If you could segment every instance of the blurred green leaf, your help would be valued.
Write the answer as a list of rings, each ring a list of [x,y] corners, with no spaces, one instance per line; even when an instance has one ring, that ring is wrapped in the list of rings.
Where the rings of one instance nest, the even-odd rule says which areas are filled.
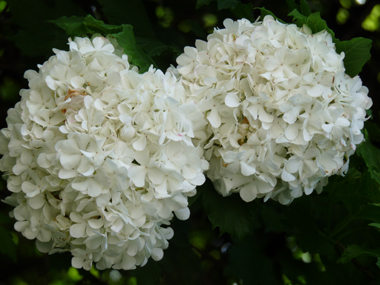
[[[257,9],[261,11],[261,20],[263,20],[263,19],[266,15],[270,15],[275,19],[283,23],[285,23],[284,21],[277,17],[270,11],[268,10],[264,7],[257,7],[259,8],[255,8],[253,9]]]
[[[143,1],[139,0],[112,1],[108,0],[97,0],[100,4],[103,11],[111,24],[119,25],[128,24],[133,26],[136,35],[140,36],[149,37],[154,37],[155,35],[153,28],[144,6]]]
[[[217,0],[218,2],[218,10],[227,9],[232,8],[230,9],[234,9],[239,3],[239,1],[237,0]]]
[[[13,238],[9,231],[4,227],[0,225],[0,244],[1,244],[0,248],[0,252],[5,255],[9,257],[13,262],[17,262],[17,249],[16,245],[13,241]]]
[[[93,16],[89,15],[87,15],[84,19],[84,25],[88,28],[92,30],[97,33],[102,33],[100,34],[106,35],[112,33],[120,32],[122,31],[122,27],[118,25],[113,25],[105,24],[103,21],[95,19]]]
[[[293,21],[296,21],[296,24],[300,27],[301,27],[305,24],[306,25],[311,29],[312,33],[317,33],[321,31],[326,30],[332,35],[333,39],[334,40],[335,40],[335,36],[334,32],[330,29],[328,27],[326,21],[322,19],[319,12],[317,12],[313,13],[308,16],[306,16],[298,11],[296,8],[295,10],[294,10],[287,15],[289,16],[293,16]]]
[[[140,72],[142,73],[148,70],[151,64],[155,65],[152,59],[143,51],[141,47],[137,45],[135,37],[133,31],[133,27],[130,25],[122,25],[123,31],[116,34],[112,34],[113,37],[116,38],[120,46],[124,49],[124,53],[128,55],[130,62],[140,67]]]
[[[88,28],[83,22],[84,21],[84,17],[71,16],[71,17],[62,16],[56,20],[52,20],[46,21],[56,25],[65,31],[68,36],[72,37],[85,35],[89,33],[90,33],[94,32]]]
[[[89,34],[99,33],[105,36],[111,33],[116,33],[122,31],[122,27],[114,25],[106,25],[103,21],[97,20],[90,15],[85,16],[87,17],[75,17],[77,16],[68,17],[64,16],[59,18],[56,20],[51,20],[47,22],[53,23],[64,30],[65,30],[66,34],[71,37],[80,36],[86,36]]]
[[[346,73],[352,77],[356,76],[357,74],[361,72],[363,65],[369,60],[371,56],[370,52],[372,40],[360,37],[359,37],[358,38],[354,38],[348,41],[340,41],[336,43],[336,49],[338,53],[343,52],[345,53],[344,64],[346,69]]]
[[[198,9],[203,6],[206,5],[207,5],[213,0],[197,0],[196,5],[196,9]]]
[[[379,259],[380,257],[380,249],[366,249],[361,247],[357,245],[349,245],[345,250],[343,253],[342,257],[338,259],[338,263],[346,263],[351,261],[352,259],[362,255],[375,257]]]
[[[380,164],[379,166],[380,158],[380,149],[374,146],[371,142],[369,138],[368,132],[365,128],[364,132],[365,136],[365,141],[360,144],[357,148],[357,154],[363,158],[365,163],[369,170],[373,179],[377,181],[380,185]]]
[[[165,44],[159,40],[157,39],[148,38],[136,37],[136,41],[141,48],[150,56],[158,56],[164,51],[172,49],[170,45]]]
[[[254,218],[255,208],[256,202],[247,203],[243,201],[239,195],[235,194],[227,197],[223,197],[212,188],[211,188],[203,190],[203,204],[207,215],[212,224],[213,228],[219,227],[221,233],[227,233],[240,239],[247,235],[251,230]]]
[[[290,11],[292,11],[295,9],[300,13],[305,16],[309,16],[311,13],[309,5],[307,1],[305,0],[300,0],[300,5],[296,4],[295,1],[295,0],[286,0],[287,5]]]
[[[253,13],[253,5],[252,3],[244,4],[240,2],[239,2],[234,9],[231,9],[232,13],[239,19],[243,18],[247,19],[252,22],[256,21],[255,20]]]

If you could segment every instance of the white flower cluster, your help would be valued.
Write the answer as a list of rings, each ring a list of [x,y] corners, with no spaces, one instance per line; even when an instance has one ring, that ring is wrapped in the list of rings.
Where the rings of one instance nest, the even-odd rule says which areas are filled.
[[[344,53],[338,54],[330,34],[325,31],[313,35],[308,27],[298,28],[295,24],[287,25],[274,20],[272,16],[266,16],[262,22],[252,23],[244,19],[234,22],[229,19],[224,21],[225,29],[215,30],[208,38],[208,42],[196,41],[196,48],[186,47],[185,52],[177,58],[178,68],[190,100],[195,101],[208,120],[209,124],[206,157],[210,162],[210,169],[207,174],[218,191],[225,196],[238,191],[242,199],[248,202],[260,197],[271,198],[287,205],[295,198],[312,193],[314,189],[319,193],[327,182],[327,177],[336,174],[344,174],[348,167],[348,158],[363,139],[361,131],[366,117],[366,111],[372,104],[367,88],[363,86],[359,77],[351,78],[346,74],[343,62]]]
[[[208,168],[208,163],[203,157],[203,148],[195,146],[198,142],[192,139],[205,137],[204,128],[207,122],[194,103],[185,104],[186,96],[182,84],[173,73],[151,69],[141,75],[134,68],[130,69],[127,56],[123,55],[108,39],[96,37],[91,41],[87,38],[77,38],[69,43],[70,51],[53,50],[56,55],[39,67],[39,72],[29,70],[25,73],[30,89],[21,91],[22,100],[9,110],[7,120],[8,128],[1,130],[0,151],[3,155],[0,164],[0,169],[5,172],[9,190],[14,193],[5,200],[16,208],[11,213],[16,219],[15,229],[29,239],[36,239],[37,246],[42,252],[72,251],[72,266],[89,270],[93,262],[97,262],[97,268],[133,269],[138,265],[144,265],[149,257],[159,261],[174,232],[169,226],[174,212],[179,219],[189,218],[188,197],[195,194],[195,187],[204,183],[205,179],[203,172]]]

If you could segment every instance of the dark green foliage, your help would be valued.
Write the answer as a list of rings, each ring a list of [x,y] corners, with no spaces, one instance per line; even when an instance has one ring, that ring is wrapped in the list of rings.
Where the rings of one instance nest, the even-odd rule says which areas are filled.
[[[275,19],[283,23],[285,23],[284,21],[274,15],[274,13],[268,10],[263,7],[259,7],[254,9],[257,9],[261,11],[261,19],[263,19],[266,15],[270,15]]]
[[[139,0],[127,1],[119,1],[101,0],[97,0],[100,4],[104,13],[109,21],[109,22],[117,25],[128,24],[133,25],[135,34],[139,36],[150,37],[154,37],[154,33],[153,28],[144,7],[143,1]]]
[[[68,252],[49,256],[38,252],[33,243],[13,230],[14,219],[8,218],[9,207],[2,206],[0,216],[0,265],[2,269],[0,281],[6,284],[109,284],[148,285],[161,284],[319,284],[380,284],[380,133],[376,92],[379,88],[370,88],[375,106],[371,120],[366,122],[364,133],[366,139],[350,158],[350,169],[345,177],[332,177],[322,193],[298,198],[289,207],[270,200],[264,203],[261,199],[245,204],[237,193],[227,197],[219,195],[208,180],[189,201],[192,216],[186,221],[173,220],[172,224],[175,234],[161,262],[150,260],[144,267],[129,271],[120,271],[121,277],[117,280],[112,278],[112,270],[88,272],[71,268],[71,256]],[[379,72],[378,59],[380,40],[369,33],[347,33],[353,26],[334,26],[336,13],[330,12],[340,5],[335,1],[310,1],[311,10],[306,0],[286,0],[289,10],[283,10],[280,1],[270,0],[261,3],[267,8],[254,7],[256,2],[235,0],[159,1],[136,0],[132,1],[100,0],[79,1],[67,0],[6,0],[9,7],[0,13],[0,38],[4,47],[0,48],[0,93],[4,103],[3,112],[18,100],[18,89],[27,87],[21,77],[26,69],[34,68],[52,55],[52,48],[67,50],[67,37],[101,35],[114,37],[123,48],[131,63],[144,72],[152,65],[164,70],[172,64],[176,65],[175,59],[186,45],[193,46],[196,38],[205,40],[214,27],[206,25],[205,17],[212,15],[215,19],[214,26],[221,28],[224,18],[246,18],[253,22],[260,16],[271,15],[281,22],[292,22],[301,27],[306,24],[314,34],[326,30],[331,34],[338,52],[344,52],[346,73],[353,77],[363,69],[363,85],[375,82]],[[372,36],[374,45],[372,62],[363,68],[370,57],[371,41],[360,36]],[[1,199],[9,195],[5,185],[0,185]],[[350,23],[360,30],[361,22]],[[360,6],[355,6],[349,12],[353,14]],[[184,24],[188,28],[182,31],[179,27]],[[340,41],[336,38],[349,39],[355,36],[352,40]],[[163,16],[157,15],[159,10],[164,12]]]
[[[228,233],[235,237],[242,238],[249,233],[254,222],[255,210],[256,202],[247,203],[242,200],[238,194],[236,194],[226,197],[224,197],[219,194],[212,188],[211,183],[207,183],[208,187],[203,186],[200,190],[202,193],[203,203],[205,211],[213,227],[214,228],[218,227],[221,233]]]
[[[154,64],[153,60],[143,51],[141,47],[137,45],[133,32],[133,27],[130,25],[122,25],[122,32],[115,34],[111,35],[116,38],[120,46],[124,48],[124,53],[128,54],[132,63],[140,67],[140,72],[144,72],[148,70],[151,64],[155,65]]]
[[[338,41],[336,44],[336,48],[337,52],[345,52],[344,64],[345,62],[346,73],[352,77],[353,77],[360,73],[365,63],[369,60],[371,56],[370,52],[371,46],[372,41],[366,38],[358,37],[359,38],[354,38],[348,41]]]
[[[16,253],[17,248],[15,243],[13,240],[11,233],[5,228],[6,224],[12,223],[11,219],[3,214],[0,213],[0,253],[4,254],[14,262],[18,261],[17,260],[17,251]]]

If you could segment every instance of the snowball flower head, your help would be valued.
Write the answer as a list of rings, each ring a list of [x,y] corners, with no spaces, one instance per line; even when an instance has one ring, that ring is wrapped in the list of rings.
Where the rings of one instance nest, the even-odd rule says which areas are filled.
[[[244,19],[235,22],[229,19],[224,20],[225,29],[217,29],[208,37],[207,42],[197,40],[196,48],[186,47],[184,53],[177,58],[178,71],[182,77],[189,99],[197,103],[199,110],[203,112],[209,123],[207,134],[208,139],[205,143],[206,157],[210,162],[210,169],[207,174],[213,182],[216,189],[225,196],[238,191],[243,200],[248,202],[261,197],[276,199],[283,204],[288,204],[295,198],[310,194],[315,190],[319,193],[330,175],[343,174],[348,170],[349,157],[355,151],[356,145],[363,141],[361,130],[366,119],[366,111],[372,104],[367,88],[363,86],[359,76],[352,78],[346,74],[343,62],[344,53],[338,54],[330,34],[326,30],[313,35],[307,26],[300,28],[293,24],[289,25],[278,22],[271,16],[266,16],[262,22],[252,23]]]
[[[87,38],[77,38],[69,43],[70,51],[54,50],[55,55],[39,67],[39,72],[29,70],[24,75],[29,81],[29,89],[20,91],[22,99],[14,108],[9,110],[7,119],[8,127],[1,130],[1,170],[5,172],[9,190],[14,193],[4,200],[16,208],[10,214],[16,218],[15,229],[29,239],[35,239],[38,249],[43,252],[72,251],[72,266],[89,270],[95,261],[98,268],[132,269],[147,262],[149,257],[159,261],[163,256],[163,249],[168,248],[168,241],[173,235],[173,231],[169,226],[174,212],[180,220],[189,218],[188,197],[194,195],[196,186],[203,184],[208,163],[203,157],[203,149],[197,146],[196,137],[204,137],[202,130],[206,123],[202,113],[197,110],[195,104],[185,104],[186,98],[182,84],[173,73],[152,69],[144,74],[139,74],[136,68],[130,68],[127,56],[120,53],[120,49],[105,38],[96,37],[91,40]]]

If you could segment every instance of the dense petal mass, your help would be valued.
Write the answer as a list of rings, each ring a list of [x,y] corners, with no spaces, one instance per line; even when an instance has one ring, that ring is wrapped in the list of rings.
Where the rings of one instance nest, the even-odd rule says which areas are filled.
[[[198,108],[208,121],[207,140],[205,139],[206,157],[210,162],[210,170],[206,173],[214,183],[215,188],[224,196],[238,191],[242,199],[248,202],[256,198],[274,199],[283,204],[287,204],[304,193],[308,196],[315,189],[319,192],[326,183],[329,176],[343,173],[348,170],[349,156],[353,154],[356,145],[363,141],[361,130],[366,119],[366,110],[371,107],[372,101],[368,96],[368,89],[363,86],[359,77],[351,78],[345,72],[343,61],[344,53],[338,54],[330,34],[326,30],[313,35],[308,27],[299,28],[293,24],[289,25],[278,22],[268,15],[260,22],[252,23],[244,19],[235,22],[229,19],[225,20],[223,29],[217,29],[207,37],[207,42],[197,40],[196,48],[186,47],[183,54],[177,58],[178,70],[185,87],[188,100],[196,103]]]
[[[37,247],[42,251],[51,253],[69,250],[73,255],[72,266],[89,270],[95,261],[98,268],[132,269],[139,265],[143,266],[149,258],[160,260],[173,232],[169,225],[174,213],[180,220],[189,218],[188,197],[195,194],[195,187],[203,183],[205,179],[203,173],[209,167],[198,144],[205,137],[204,128],[207,123],[203,115],[192,101],[187,103],[183,85],[173,72],[163,72],[152,68],[144,74],[139,74],[137,68],[130,68],[126,54],[121,57],[115,52],[121,48],[115,46],[106,38],[96,37],[91,40],[87,38],[77,38],[69,41],[70,51],[53,50],[57,54],[40,66],[39,72],[27,71],[24,76],[29,80],[29,89],[21,91],[21,101],[8,111],[8,127],[0,131],[1,151],[3,157],[0,161],[0,167],[7,175],[9,190],[14,193],[4,201],[15,207],[12,214],[16,218],[15,229],[29,239],[36,239]]]

